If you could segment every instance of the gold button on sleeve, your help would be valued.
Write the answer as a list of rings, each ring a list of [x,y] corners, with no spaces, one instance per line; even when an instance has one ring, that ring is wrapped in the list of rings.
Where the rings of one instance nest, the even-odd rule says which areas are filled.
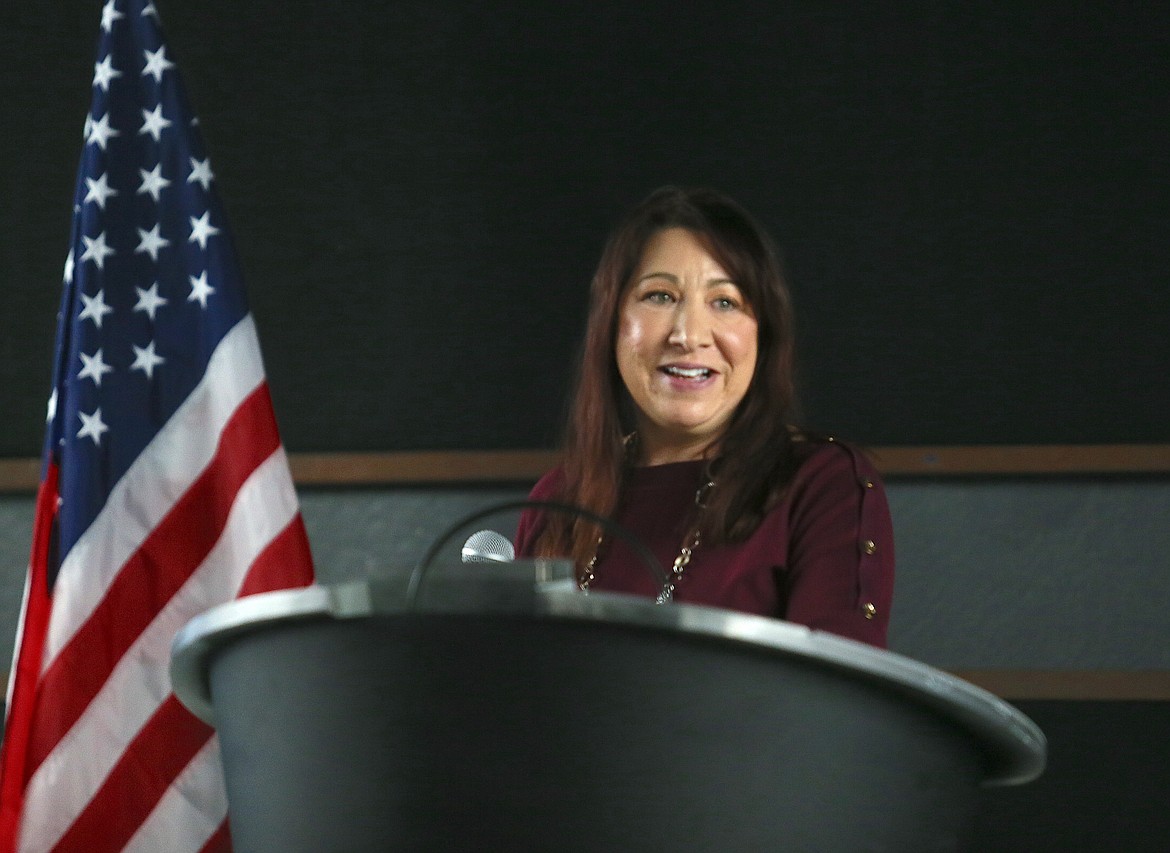
[[[875,616],[877,611],[875,606],[871,601],[864,604],[862,608],[864,616],[867,620],[872,620]]]
[[[865,554],[872,555],[877,551],[877,544],[872,540],[865,540],[862,544],[862,548]]]

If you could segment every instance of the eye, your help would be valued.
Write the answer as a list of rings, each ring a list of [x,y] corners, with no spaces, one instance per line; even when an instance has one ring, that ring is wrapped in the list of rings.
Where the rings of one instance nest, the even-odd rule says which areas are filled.
[[[656,305],[664,305],[672,303],[674,299],[673,295],[665,291],[658,290],[650,291],[642,295],[642,300]]]
[[[724,296],[720,296],[712,300],[712,304],[717,311],[731,311],[738,310],[741,306],[740,302],[732,298]]]

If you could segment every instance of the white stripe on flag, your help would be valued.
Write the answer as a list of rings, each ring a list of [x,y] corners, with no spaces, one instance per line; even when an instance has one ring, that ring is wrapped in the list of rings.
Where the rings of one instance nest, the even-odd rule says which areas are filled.
[[[122,853],[156,853],[174,850],[200,850],[226,817],[228,806],[222,780],[222,772],[217,737],[213,736],[175,780],[154,810],[125,847]]]
[[[42,669],[47,672],[48,667],[98,605],[119,570],[212,460],[222,429],[243,400],[265,380],[255,325],[249,314],[224,337],[213,354],[203,379],[112,489],[105,507],[64,558],[56,583]]]
[[[235,597],[250,566],[269,543],[292,521],[298,511],[297,497],[289,473],[286,452],[280,447],[245,481],[230,512],[223,533],[203,563],[123,656],[93,701],[38,768],[27,786],[23,840],[28,849],[49,849],[58,841],[94,795],[136,734],[171,692],[168,670],[173,635],[198,613]]]

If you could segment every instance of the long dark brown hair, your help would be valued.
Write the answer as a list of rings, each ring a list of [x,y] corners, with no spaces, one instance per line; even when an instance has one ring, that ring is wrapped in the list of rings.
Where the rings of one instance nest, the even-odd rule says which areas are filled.
[[[608,239],[591,286],[590,308],[576,385],[565,432],[562,463],[563,485],[559,499],[607,517],[615,512],[628,462],[624,438],[633,428],[633,405],[618,372],[615,353],[619,308],[648,241],[662,229],[681,227],[694,234],[740,289],[757,319],[757,363],[749,388],[716,444],[707,450],[709,465],[718,483],[709,496],[701,523],[705,543],[741,541],[753,532],[792,477],[793,437],[789,427],[796,408],[792,303],[775,246],[765,230],[739,204],[712,189],[664,187],[653,192],[623,218]],[[547,515],[535,545],[536,554],[569,555],[584,564],[595,550],[598,532],[594,524],[557,513]]]

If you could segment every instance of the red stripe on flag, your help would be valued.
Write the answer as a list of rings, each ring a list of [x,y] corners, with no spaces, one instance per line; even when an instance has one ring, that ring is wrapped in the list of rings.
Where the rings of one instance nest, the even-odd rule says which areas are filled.
[[[34,522],[29,571],[27,603],[23,617],[22,636],[18,638],[19,652],[13,668],[11,702],[8,708],[0,762],[0,853],[12,853],[16,848],[19,830],[30,732],[51,603],[46,589],[47,567],[54,519],[58,502],[58,468],[50,463],[38,492]]]
[[[237,492],[254,470],[280,446],[267,385],[262,383],[240,406],[223,429],[214,459],[116,575],[100,604],[45,672],[37,698],[25,775],[26,783],[96,696],[115,665],[162,608],[203,561],[220,536]]]
[[[212,735],[213,729],[197,719],[172,694],[164,702],[130,744],[83,812],[54,848],[55,853],[117,851],[132,838],[173,782]],[[312,582],[312,572],[304,557],[308,550],[308,539],[299,513],[260,553],[249,570],[239,593],[244,595],[286,586],[305,585]],[[224,834],[216,844],[231,844],[224,824],[215,835]]]
[[[132,838],[174,780],[213,734],[213,730],[189,712],[172,693],[163,703],[127,747],[101,787],[66,833],[54,847],[54,853],[100,853],[120,850]]]
[[[304,558],[309,552],[309,544],[302,517],[299,512],[293,519],[261,552],[250,567],[238,594],[244,596],[276,589],[310,585],[313,581],[312,565]]]
[[[231,853],[232,849],[228,820],[225,819],[200,850],[199,853]]]

